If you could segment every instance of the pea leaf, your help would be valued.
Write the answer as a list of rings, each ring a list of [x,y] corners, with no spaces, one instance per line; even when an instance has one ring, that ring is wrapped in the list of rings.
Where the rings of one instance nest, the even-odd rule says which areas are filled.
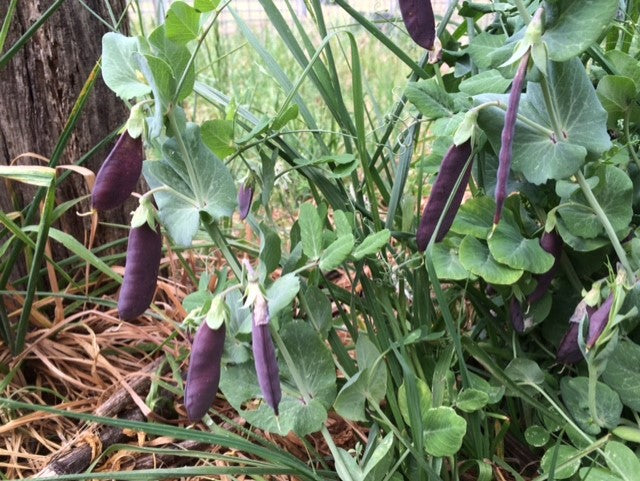
[[[373,255],[380,251],[389,241],[390,237],[390,232],[387,228],[369,235],[356,247],[352,254],[355,259],[359,260],[367,256]]]
[[[113,32],[109,32],[102,37],[102,74],[105,84],[121,98],[125,100],[146,95],[151,92],[151,87],[143,78],[133,54],[139,52],[139,44],[137,39]]]
[[[634,82],[631,78],[620,76],[608,75],[601,79],[596,90],[598,97],[608,114],[608,124],[613,127],[619,119],[622,119],[628,111],[636,105],[636,86]]]
[[[546,451],[541,461],[540,467],[544,473],[550,473],[553,466],[554,470],[554,479],[558,479],[558,480],[570,478],[577,472],[580,466],[580,457],[577,458],[578,450],[573,447],[565,445],[558,445],[560,446],[555,446]],[[558,467],[571,459],[574,459],[568,464],[562,467]]]
[[[487,93],[496,93],[501,94],[505,92],[511,83],[511,79],[506,79],[501,75],[499,71],[495,69],[491,69],[472,76],[462,81],[459,86],[460,91],[472,96]]]
[[[518,114],[541,127],[537,128],[527,124],[521,120],[517,120],[513,146],[512,169],[523,174],[528,181],[535,184],[541,184],[550,179],[561,179],[568,178],[582,166],[587,158],[597,158],[611,146],[606,126],[607,114],[600,104],[594,89],[579,59],[575,59],[564,63],[551,63],[548,70],[552,102],[556,107],[561,131],[560,139],[552,132],[553,126],[547,110],[540,84],[532,82],[528,84],[527,93],[522,95]],[[494,151],[499,152],[501,143],[501,135],[504,123],[504,111],[496,106],[482,109],[478,117],[478,123],[487,135]],[[492,101],[499,101],[505,106],[509,100],[507,95],[484,94],[473,98],[476,104]]]
[[[354,245],[354,238],[352,234],[348,234],[340,237],[330,244],[322,254],[319,261],[319,267],[321,271],[325,272],[339,267],[347,258],[353,249]]]
[[[453,455],[461,448],[467,425],[466,420],[460,416],[450,407],[438,407],[429,409],[425,415],[424,424],[424,443],[425,451],[434,456],[440,457]]]
[[[550,10],[547,15],[548,25],[542,38],[547,45],[550,60],[561,62],[568,60],[580,54],[600,38],[607,28],[617,12],[619,0],[564,0],[560,2],[547,2],[547,6]]]
[[[623,339],[619,342],[617,347],[609,357],[606,368],[603,374],[603,379],[612,389],[616,391],[625,405],[636,411],[640,411],[640,398],[637,393],[640,392],[640,374],[638,371],[638,365],[640,365],[640,346],[628,340]]]
[[[462,238],[457,236],[448,235],[442,242],[436,243],[432,246],[431,256],[438,279],[453,280],[463,280],[471,278],[476,278],[461,263],[459,257],[459,248]]]
[[[588,397],[588,387],[589,381],[587,377],[578,377],[572,378],[564,377],[560,384],[562,397],[563,401],[569,412],[580,428],[589,434],[596,435],[601,431],[601,426],[611,430],[616,427],[619,423],[623,407],[618,394],[605,384],[597,381],[596,388],[596,407],[597,419],[593,419],[589,408]]]
[[[634,452],[622,443],[615,441],[610,441],[605,448],[605,458],[608,466],[613,471],[624,481],[632,481],[636,479],[640,470],[640,461]]]
[[[301,204],[298,221],[303,245],[303,252],[311,259],[318,259],[322,251],[322,233],[323,229],[322,222],[318,214],[316,207],[309,203]]]
[[[596,172],[599,181],[592,191],[610,222],[616,232],[625,230],[631,222],[633,214],[632,206],[633,192],[633,183],[626,173],[617,167],[609,165],[602,165]],[[576,236],[591,239],[597,237],[605,230],[581,190],[573,193],[569,198],[571,203],[567,206],[559,208],[558,212],[564,221],[567,229]]]
[[[524,270],[538,274],[542,274],[550,270],[555,261],[554,257],[542,248],[538,239],[528,239],[523,237],[519,230],[506,222],[501,222],[488,238],[488,246],[492,256],[499,262],[508,266],[514,269]]]
[[[276,316],[281,311],[290,305],[298,293],[300,286],[299,278],[293,273],[289,273],[279,278],[268,288],[266,293],[268,300],[269,313],[272,318]]]
[[[214,119],[203,123],[201,127],[203,142],[219,157],[223,159],[237,151],[233,141],[234,134],[232,121],[221,119]]]
[[[159,210],[160,219],[167,228],[170,235],[178,245],[189,246],[198,228],[200,213],[206,213],[214,219],[231,216],[236,206],[236,189],[230,173],[227,168],[202,142],[198,126],[190,123],[185,128],[182,139],[188,159],[185,158],[177,140],[171,137],[163,146],[163,159],[156,161],[145,161],[143,170],[146,180],[152,188],[167,186],[172,190],[160,190],[154,194]],[[191,165],[195,175],[194,180],[188,175],[187,161]]]
[[[310,325],[301,321],[295,321],[282,328],[281,335],[284,343],[304,383],[303,390],[309,395],[308,399],[299,391],[288,370],[285,363],[279,360],[281,381],[288,388],[283,390],[283,397],[279,406],[280,414],[277,418],[270,407],[265,403],[253,404],[252,400],[262,398],[253,363],[245,363],[237,365],[227,365],[222,371],[220,387],[229,402],[247,422],[257,428],[281,435],[285,435],[292,431],[301,436],[305,436],[321,429],[327,417],[327,410],[335,398],[335,384],[336,380],[335,369],[330,352]]]
[[[429,79],[409,84],[405,92],[407,97],[426,118],[431,119],[437,119],[443,117],[451,117],[455,112],[453,98],[437,83],[435,79]]]
[[[481,277],[491,284],[506,285],[514,284],[523,274],[522,270],[513,269],[496,261],[491,254],[487,245],[483,243],[471,236],[466,236],[461,242],[459,250],[459,258],[463,267],[474,274]]]
[[[179,43],[186,43],[197,38],[199,29],[200,13],[195,9],[189,5],[181,1],[175,1],[171,6],[167,14],[165,22],[167,37],[172,40]]]

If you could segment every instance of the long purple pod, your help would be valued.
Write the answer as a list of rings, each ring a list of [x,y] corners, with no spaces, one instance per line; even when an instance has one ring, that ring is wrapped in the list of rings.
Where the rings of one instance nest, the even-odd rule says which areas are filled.
[[[544,232],[540,240],[541,247],[547,252],[554,256],[555,261],[550,270],[543,274],[536,276],[537,282],[535,290],[529,295],[527,299],[530,305],[537,303],[542,299],[549,288],[558,271],[563,244],[562,238],[555,231],[549,232],[551,233]]]
[[[403,20],[409,34],[413,41],[420,46],[428,50],[432,50],[434,43],[436,34],[434,13],[430,0],[399,0],[399,4]]]
[[[440,242],[445,236],[453,223],[468,184],[471,171],[471,162],[465,170],[465,165],[471,154],[471,140],[467,141],[458,146],[452,146],[443,159],[439,173],[431,191],[427,204],[423,212],[416,239],[419,251],[424,251],[432,237],[437,225],[440,216],[446,205],[448,199],[461,173],[463,173],[463,177],[454,196],[436,237],[436,242]]]
[[[252,346],[254,357],[256,371],[259,384],[264,398],[268,405],[273,409],[276,416],[279,414],[278,407],[282,397],[277,359],[275,349],[269,328],[269,314],[266,300],[262,297],[258,297],[254,306],[252,329]]]
[[[221,372],[221,360],[223,352],[226,331],[224,323],[216,330],[211,329],[205,321],[203,321],[193,341],[184,395],[187,414],[190,421],[196,421],[202,418],[214,401],[218,390]]]
[[[513,81],[508,104],[505,116],[505,121],[502,132],[501,139],[501,146],[499,154],[499,164],[497,174],[497,181],[495,191],[496,211],[494,217],[494,224],[499,224],[506,197],[507,185],[510,169],[517,116],[522,89],[526,75],[530,54],[530,48],[522,58],[516,74]]]
[[[139,316],[149,307],[154,295],[162,252],[162,239],[158,225],[155,231],[146,223],[141,226],[131,229],[129,236],[126,257],[124,280],[119,296],[118,305],[119,316],[123,320],[132,320]]]
[[[248,215],[251,207],[254,191],[253,187],[245,184],[240,187],[237,194],[239,211],[241,220],[244,220]]]
[[[116,208],[122,205],[132,193],[141,175],[143,160],[143,146],[141,137],[134,139],[125,131],[120,137],[102,165],[97,175],[95,184],[92,194],[92,207],[98,210],[107,210]]]
[[[594,313],[589,316],[589,330],[587,342],[587,348],[592,348],[604,330],[608,322],[610,312],[613,305],[614,297],[613,292],[598,309]]]
[[[585,316],[592,317],[596,310],[586,305],[585,301],[581,301],[576,307],[572,316],[569,322],[569,326],[559,345],[556,357],[558,361],[567,364],[575,364],[583,359],[583,355],[579,345],[578,339],[580,326],[580,322]]]

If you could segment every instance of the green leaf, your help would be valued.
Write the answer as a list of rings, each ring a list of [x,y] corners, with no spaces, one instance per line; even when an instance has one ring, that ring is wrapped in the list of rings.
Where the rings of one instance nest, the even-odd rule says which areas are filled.
[[[607,464],[612,471],[619,475],[622,480],[627,481],[636,481],[639,473],[640,473],[640,461],[634,452],[622,443],[615,441],[610,441],[605,448],[605,456]]]
[[[170,67],[177,86],[178,81],[185,75],[177,100],[179,102],[185,99],[193,90],[195,79],[195,68],[192,62],[190,65],[191,52],[186,46],[172,41],[167,37],[165,25],[161,25],[153,31],[149,37],[149,42],[153,49],[155,55],[163,59]]]
[[[311,259],[318,259],[322,251],[322,235],[323,229],[322,222],[318,214],[316,207],[309,203],[301,204],[298,221],[300,228],[303,247],[303,252]]]
[[[616,475],[605,469],[590,466],[588,467],[580,468],[579,472],[579,476],[581,481],[621,481],[623,479]]]
[[[560,2],[548,2],[551,11],[547,13],[547,20],[551,20],[542,37],[542,41],[546,42],[550,60],[561,62],[568,60],[580,54],[597,41],[609,26],[617,11],[618,5],[618,0],[564,0]]]
[[[365,408],[367,401],[378,403],[383,399],[386,392],[387,378],[386,366],[383,361],[379,360],[380,353],[366,335],[360,333],[356,346],[358,365],[359,371],[353,376],[348,381],[339,392],[334,404],[334,408],[338,414],[347,419],[358,421],[367,421]]]
[[[335,368],[330,353],[311,326],[301,321],[294,321],[283,328],[281,334],[284,343],[304,383],[303,389],[310,399],[305,402],[305,396],[300,392],[287,369],[286,364],[280,361],[281,382],[288,386],[283,391],[283,397],[279,407],[280,415],[276,418],[272,409],[263,401],[257,406],[249,401],[262,398],[253,363],[245,363],[237,365],[227,365],[222,371],[220,388],[229,402],[247,422],[256,428],[283,435],[293,431],[300,436],[305,436],[321,429],[327,417],[327,410],[335,396]]]
[[[548,430],[538,425],[533,425],[528,427],[525,431],[524,435],[526,440],[531,446],[536,447],[542,447],[546,445],[549,441],[550,437]]]
[[[280,236],[264,222],[260,224],[260,250],[259,257],[265,268],[265,274],[267,275],[274,271],[279,265],[281,254],[281,243]]]
[[[188,123],[183,133],[183,141],[188,159],[183,159],[183,153],[176,139],[172,138],[166,141],[163,147],[164,159],[157,161],[145,161],[144,166],[145,177],[151,188],[167,186],[173,190],[160,190],[154,194],[159,210],[160,218],[168,230],[170,235],[178,245],[189,246],[199,226],[199,213],[205,213],[217,220],[223,217],[232,215],[237,203],[235,185],[228,169],[202,142],[197,124]],[[192,186],[187,167],[187,161],[191,165],[196,176]]]
[[[330,300],[328,298],[318,287],[310,286],[305,290],[304,295],[309,311],[308,313],[309,319],[318,332],[325,338],[332,325],[332,308]]]
[[[640,62],[629,54],[619,50],[609,50],[605,55],[608,61],[614,65],[615,70],[618,74],[631,79],[635,82],[636,90],[640,92]]]
[[[459,86],[460,91],[472,96],[487,93],[494,93],[501,94],[507,91],[508,88],[512,81],[503,77],[498,70],[491,69],[472,76],[462,81]]]
[[[554,467],[554,479],[567,479],[574,475],[578,470],[580,466],[580,458],[575,456],[579,454],[578,450],[570,446],[564,445],[555,446],[546,451],[541,461],[540,468],[545,473],[550,473],[552,467]],[[563,467],[559,466],[575,457],[576,458]]]
[[[479,410],[486,406],[489,400],[487,393],[482,391],[471,388],[464,388],[458,395],[455,402],[457,408],[468,413],[474,412]]]
[[[608,114],[608,124],[614,128],[617,121],[625,116],[626,112],[636,105],[636,86],[633,80],[628,77],[609,75],[602,78],[599,82],[596,91],[599,99],[602,105]]]
[[[338,267],[345,261],[353,249],[355,241],[352,234],[347,234],[347,235],[340,237],[330,244],[322,254],[319,261],[319,269],[324,272],[329,271]]]
[[[198,11],[203,13],[214,10],[219,6],[220,0],[194,0],[194,8]]]
[[[179,43],[186,43],[198,37],[200,18],[200,13],[192,7],[181,1],[175,1],[171,6],[167,14],[165,22],[166,34],[169,39]]]
[[[616,232],[625,230],[630,224],[633,214],[632,206],[633,194],[633,183],[626,173],[619,168],[611,165],[601,165],[594,174],[600,179],[592,191]],[[576,236],[590,239],[596,237],[604,232],[604,228],[582,192],[581,190],[573,193],[569,199],[571,203],[565,207],[559,207],[558,212],[568,229]]]
[[[488,248],[485,244],[471,236],[466,236],[461,242],[459,250],[459,255],[460,261],[463,267],[474,274],[479,276],[489,283],[501,285],[508,285],[513,284],[519,280],[523,273],[522,270],[513,269],[496,261],[492,256]]]
[[[139,52],[139,44],[136,38],[127,37],[121,34],[113,32],[109,32],[102,37],[102,74],[105,84],[122,99],[125,101],[135,97],[140,97],[150,93],[151,89],[150,85],[144,81],[136,61],[133,57],[134,53]]]
[[[380,231],[369,235],[354,249],[352,255],[355,259],[359,260],[365,257],[377,254],[389,242],[390,236],[390,232],[387,228]]]
[[[473,38],[467,50],[475,65],[480,69],[487,69],[491,66],[492,60],[492,53],[500,47],[504,45],[506,39],[506,35],[500,34],[497,35],[486,32],[482,32]]]
[[[430,409],[426,412],[424,423],[424,439],[425,451],[430,454],[437,457],[449,456],[453,455],[461,448],[463,439],[466,432],[467,424],[465,419],[460,416],[450,407],[439,407]]]
[[[505,373],[515,382],[521,384],[530,384],[539,385],[544,382],[544,373],[535,361],[524,358],[514,358],[505,369]]]
[[[570,378],[566,377],[562,379],[560,386],[563,402],[579,427],[587,433],[593,435],[600,433],[602,427],[609,429],[615,428],[619,423],[623,407],[618,394],[605,384],[597,381],[596,388],[596,411],[598,419],[593,419],[590,412],[588,401],[588,389],[589,379],[585,377]]]
[[[0,165],[0,177],[40,187],[49,187],[56,176],[56,172],[54,168],[44,166],[28,165]]]
[[[234,138],[233,122],[228,120],[218,119],[203,122],[201,130],[203,141],[207,147],[213,151],[219,158],[223,159],[236,152],[236,148],[233,140]]]
[[[298,277],[293,273],[289,273],[279,278],[267,289],[266,294],[268,299],[269,315],[273,318],[282,310],[291,305],[297,294],[300,288],[300,282]]]
[[[493,227],[493,218],[496,208],[495,200],[487,196],[481,196],[467,200],[460,208],[451,227],[450,231],[463,235],[469,235],[481,239],[487,239]]]
[[[344,211],[340,210],[336,210],[334,213],[334,222],[336,231],[338,238],[348,234],[353,234],[353,228],[347,216]]]
[[[394,433],[389,432],[377,446],[367,461],[362,470],[364,476],[363,481],[382,481],[388,473],[390,465],[394,460],[393,453]]]
[[[623,339],[619,343],[617,347],[609,357],[606,368],[603,374],[603,379],[612,389],[616,391],[625,405],[636,411],[640,411],[640,396],[637,395],[640,390],[640,373],[637,368],[640,364],[640,346],[628,340]]]
[[[500,402],[505,392],[505,387],[501,385],[492,385],[487,381],[483,378],[476,374],[470,372],[469,374],[470,386],[476,390],[480,390],[484,392],[488,395],[488,404],[494,404]]]
[[[550,270],[555,261],[554,257],[542,248],[538,239],[527,239],[522,236],[519,230],[506,222],[501,222],[488,238],[488,246],[492,256],[499,262],[508,266],[514,269],[523,270],[538,274],[542,274]]]
[[[279,130],[285,126],[289,122],[297,118],[299,113],[299,108],[297,104],[292,104],[279,116],[274,120],[271,126],[272,130]]]
[[[423,421],[423,423],[426,418],[427,413],[432,406],[432,394],[428,385],[422,380],[416,377],[416,383],[418,390],[420,414]],[[404,381],[398,390],[398,406],[403,418],[407,424],[411,424],[407,395],[406,381],[405,383]]]
[[[432,246],[431,256],[438,279],[449,280],[455,280],[476,279],[461,263],[459,257],[459,248],[462,238],[457,236],[448,235],[442,242],[436,243]]]
[[[453,99],[438,83],[435,79],[428,79],[408,84],[405,94],[409,101],[413,103],[420,112],[428,119],[437,119],[443,117],[450,117],[455,113]]]
[[[562,139],[541,129],[553,130],[552,123],[548,113],[540,84],[530,82],[527,87],[527,93],[522,95],[520,105],[519,114],[542,128],[535,128],[517,120],[513,146],[512,169],[523,174],[528,181],[535,184],[541,184],[550,179],[565,179],[575,173],[584,163],[587,158],[597,158],[612,146],[606,127],[607,114],[600,104],[594,89],[581,63],[578,59],[563,63],[551,63],[549,67],[549,80],[552,100],[557,109],[558,119],[562,132]],[[504,123],[504,111],[496,107],[483,108],[478,117],[478,123],[487,135],[494,151],[499,152],[501,144],[501,135]],[[476,104],[497,100],[507,106],[508,95],[483,94],[474,98]]]

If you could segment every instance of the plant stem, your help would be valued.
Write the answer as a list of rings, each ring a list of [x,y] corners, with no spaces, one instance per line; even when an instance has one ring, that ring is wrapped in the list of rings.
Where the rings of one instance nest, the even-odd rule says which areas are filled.
[[[596,404],[597,404],[596,396],[597,382],[598,377],[597,370],[589,362],[588,369],[588,403],[589,411],[593,421],[599,426],[602,427],[602,423],[599,417]]]
[[[550,138],[554,138],[557,134],[552,130],[547,128],[539,124],[520,114],[517,114],[517,119],[529,127],[541,133],[550,137]],[[502,102],[498,101],[491,101],[480,104],[472,109],[478,111],[488,107],[495,107],[499,108],[504,111],[508,110],[507,109],[507,105]]]
[[[531,20],[531,16],[525,6],[523,0],[514,0],[514,2],[519,13],[525,23],[528,24]]]
[[[193,166],[192,160],[184,142],[183,136],[176,119],[175,112],[172,106],[167,114],[167,117],[174,133],[188,173],[190,186],[194,193],[198,207],[202,207],[205,203],[201,197],[201,193],[203,190],[200,184],[200,178],[197,176]]]
[[[631,109],[628,109],[625,114],[624,121],[624,133],[627,144],[627,148],[632,158],[636,165],[640,168],[640,160],[638,157],[632,144],[629,127]]]
[[[563,139],[563,134],[561,125],[559,119],[555,104],[551,95],[551,90],[549,85],[545,76],[541,76],[541,82],[540,82],[544,98],[545,104],[553,126],[556,135],[558,140]]]
[[[206,230],[210,237],[220,250],[228,264],[231,268],[239,282],[242,280],[242,268],[240,263],[232,252],[216,221],[212,219],[208,220],[203,219],[203,223]]]
[[[628,260],[625,252],[620,242],[612,225],[586,181],[582,171],[579,170],[576,174],[576,178],[586,199],[603,226],[620,261],[627,272],[631,281],[635,283],[635,275]]]

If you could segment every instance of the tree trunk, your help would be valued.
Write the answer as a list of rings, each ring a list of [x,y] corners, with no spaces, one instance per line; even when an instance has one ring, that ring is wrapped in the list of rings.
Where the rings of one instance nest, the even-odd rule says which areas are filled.
[[[0,73],[0,164],[8,164],[19,155],[31,152],[49,158],[86,80],[101,54],[101,37],[109,29],[80,3],[74,0],[67,0],[45,23]],[[61,164],[70,164],[75,162],[127,119],[127,110],[99,77],[61,159]],[[19,2],[5,46],[5,51],[32,25],[53,2],[53,0],[30,0]],[[33,197],[34,189],[18,182],[0,186],[0,209],[6,212],[19,210],[29,203]],[[88,235],[89,219],[77,216],[76,212],[90,210],[90,201],[86,200],[67,211],[55,226],[83,242]],[[73,172],[57,191],[57,204],[89,193],[83,177]],[[122,209],[108,212],[108,219],[101,213],[101,220],[124,224],[128,224],[132,203]],[[110,13],[104,0],[85,0],[85,4],[108,23],[112,23]],[[95,246],[124,236],[123,232],[116,229],[98,229]],[[87,160],[85,165],[96,173],[111,145]],[[117,19],[122,14],[126,0],[108,0]],[[0,4],[0,21],[5,17],[9,2],[2,0]],[[63,258],[66,254],[61,246],[54,245],[54,258]],[[25,275],[25,265],[21,261],[15,268],[15,275]],[[32,158],[22,158],[17,164],[43,163]],[[122,23],[121,31],[129,27],[126,18]]]

